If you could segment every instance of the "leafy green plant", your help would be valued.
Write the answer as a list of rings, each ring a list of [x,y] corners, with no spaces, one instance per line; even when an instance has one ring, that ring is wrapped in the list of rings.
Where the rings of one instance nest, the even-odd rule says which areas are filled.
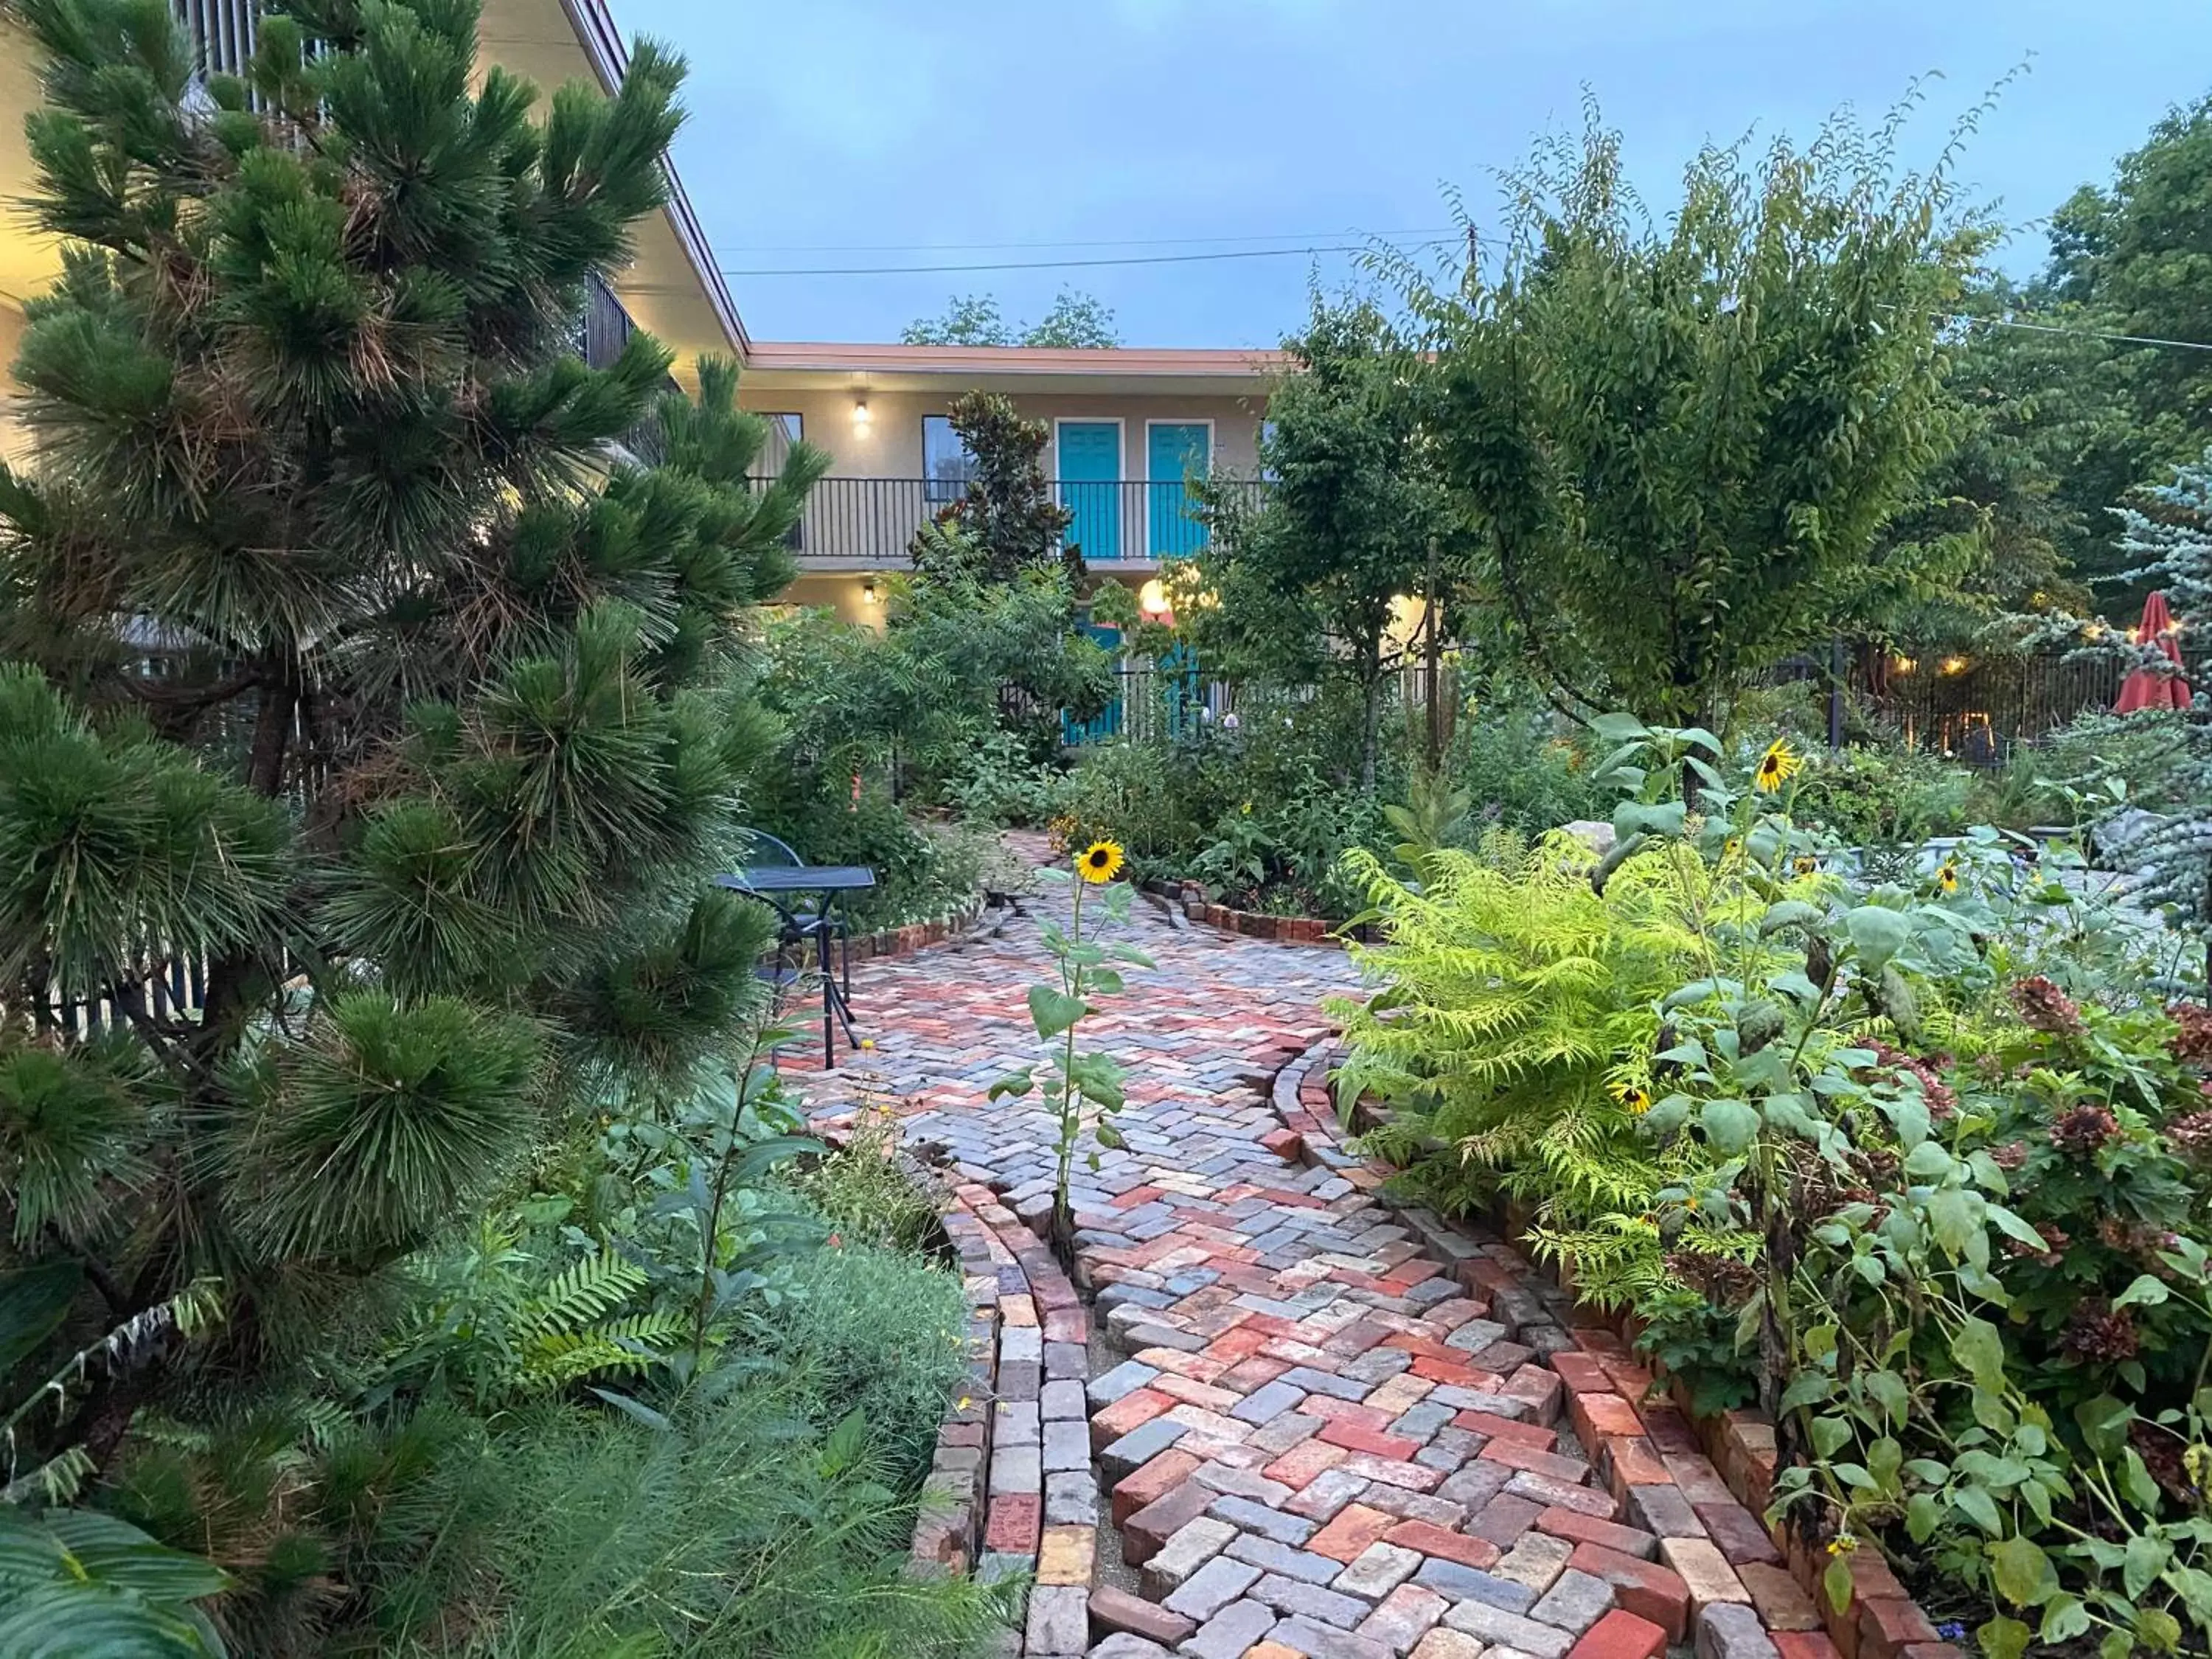
[[[900,1121],[889,1105],[871,1103],[857,1113],[842,1141],[811,1163],[788,1170],[783,1178],[844,1242],[873,1244],[906,1250],[924,1249],[938,1233],[941,1201],[918,1168],[901,1157]]]
[[[1480,1208],[1496,1191],[1534,1201],[1545,1226],[1570,1230],[1616,1210],[1640,1211],[1668,1176],[1637,1132],[1640,1111],[1649,1102],[1647,1071],[1661,1025],[1653,1010],[1692,961],[1695,936],[1675,913],[1672,874],[1656,860],[1617,868],[1605,893],[1592,884],[1598,860],[1583,843],[1556,834],[1532,845],[1505,831],[1492,831],[1474,854],[1446,848],[1425,854],[1418,891],[1364,848],[1347,854],[1347,866],[1364,884],[1383,943],[1351,947],[1364,972],[1384,988],[1366,1001],[1333,1004],[1349,1049],[1336,1085],[1344,1111],[1370,1091],[1393,1109],[1393,1121],[1370,1138],[1376,1152],[1408,1164],[1407,1180],[1454,1212]]]
[[[23,1511],[0,1503],[0,1651],[13,1655],[81,1654],[144,1656],[146,1659],[222,1659],[228,1650],[204,1611],[193,1604],[220,1594],[227,1576],[205,1561],[160,1544],[120,1519],[88,1510]]]
[[[781,1279],[782,1296],[773,1308],[756,1304],[741,1317],[738,1340],[746,1355],[771,1360],[811,1421],[832,1424],[849,1412],[860,1415],[897,1491],[908,1491],[927,1468],[939,1425],[966,1370],[965,1300],[957,1277],[939,1263],[878,1244],[845,1238],[841,1243],[793,1259]]]

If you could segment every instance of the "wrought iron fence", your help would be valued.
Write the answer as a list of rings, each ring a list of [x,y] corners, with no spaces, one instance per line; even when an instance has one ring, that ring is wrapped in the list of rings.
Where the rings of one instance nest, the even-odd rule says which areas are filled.
[[[2021,744],[2032,744],[2086,714],[2114,707],[2130,667],[2116,658],[2069,652],[2047,652],[2023,655],[1961,656],[1887,659],[1854,667],[1851,690],[1865,707],[1896,729],[1908,744],[1978,766],[2002,766]],[[2185,670],[2192,686],[2202,688],[2212,663],[2212,651],[2197,647],[2184,653]]]

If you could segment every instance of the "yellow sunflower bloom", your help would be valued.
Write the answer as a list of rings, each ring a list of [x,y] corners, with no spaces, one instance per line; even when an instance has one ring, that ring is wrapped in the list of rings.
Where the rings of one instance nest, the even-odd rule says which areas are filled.
[[[1092,844],[1080,856],[1077,862],[1077,871],[1085,882],[1096,884],[1111,881],[1121,869],[1124,860],[1123,849],[1111,840],[1102,840]]]
[[[1762,792],[1771,793],[1803,768],[1803,759],[1790,748],[1786,740],[1778,738],[1770,746],[1758,763],[1754,776],[1756,787]]]
[[[1946,895],[1954,894],[1960,887],[1960,876],[1956,863],[1948,860],[1940,868],[1936,875],[1936,884],[1940,890]]]
[[[1793,860],[1794,873],[1801,877],[1810,876],[1816,873],[1819,868],[1819,862],[1817,857],[1808,854],[1801,854]]]
[[[1618,1081],[1607,1085],[1607,1091],[1616,1102],[1631,1113],[1640,1115],[1650,1109],[1653,1101],[1648,1091],[1635,1083]]]

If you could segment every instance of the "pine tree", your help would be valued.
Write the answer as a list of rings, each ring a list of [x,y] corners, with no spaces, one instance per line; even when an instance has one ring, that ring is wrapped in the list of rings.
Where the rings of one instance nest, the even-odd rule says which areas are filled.
[[[289,0],[264,15],[249,74],[200,80],[165,0],[18,0],[46,55],[46,107],[30,119],[38,225],[67,240],[65,276],[32,307],[17,372],[35,460],[0,483],[0,1263],[17,1343],[0,1345],[0,1405],[18,1465],[88,1468],[108,1456],[139,1407],[188,1386],[250,1387],[341,1318],[356,1288],[442,1233],[606,1091],[676,1090],[750,1015],[763,927],[755,909],[707,884],[730,856],[744,784],[774,732],[747,692],[746,613],[789,579],[784,540],[827,457],[799,446],[774,485],[747,485],[766,428],[735,409],[735,370],[702,362],[696,404],[671,389],[669,353],[640,333],[605,369],[586,368],[568,344],[588,287],[627,260],[631,225],[661,204],[681,63],[641,42],[618,94],[567,85],[548,100],[495,65],[476,78],[474,0]],[[129,1326],[54,1403],[17,1411],[62,1356]],[[651,419],[665,463],[642,469],[621,441]],[[178,1337],[216,1304],[211,1341]]]

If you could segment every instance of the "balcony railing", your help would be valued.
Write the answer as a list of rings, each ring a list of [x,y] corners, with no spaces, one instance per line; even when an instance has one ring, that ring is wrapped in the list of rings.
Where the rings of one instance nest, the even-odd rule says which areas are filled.
[[[855,565],[894,566],[903,561],[917,530],[962,496],[965,484],[954,480],[833,477],[818,482],[811,494],[793,547],[802,557]],[[1192,556],[1207,545],[1209,532],[1195,495],[1184,481],[1068,481],[1053,483],[1053,497],[1074,515],[1064,538],[1094,565],[1128,564]],[[1240,493],[1255,494],[1265,486],[1238,480],[1224,487]]]

